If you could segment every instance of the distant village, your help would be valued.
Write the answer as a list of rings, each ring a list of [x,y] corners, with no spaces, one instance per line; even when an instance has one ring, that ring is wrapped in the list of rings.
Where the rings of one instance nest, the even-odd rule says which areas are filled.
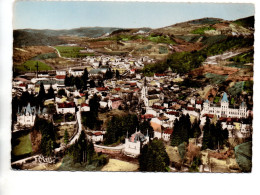
[[[155,73],[152,77],[143,76],[141,69],[147,64],[156,62],[148,57],[142,57],[141,58],[100,55],[100,56],[91,56],[81,59],[81,64],[76,68],[68,68],[52,71],[26,73],[13,78],[13,86],[12,91],[13,97],[21,97],[23,93],[27,92],[31,95],[38,96],[43,85],[46,94],[53,89],[54,97],[45,97],[43,105],[39,105],[29,102],[25,106],[17,105],[17,109],[13,109],[16,119],[13,119],[12,132],[23,131],[24,129],[33,128],[36,118],[43,118],[60,127],[65,126],[72,125],[74,130],[71,134],[67,143],[61,142],[59,146],[52,149],[57,153],[64,151],[69,145],[73,145],[80,135],[83,130],[86,133],[88,140],[94,144],[95,151],[106,153],[107,150],[113,150],[131,158],[137,158],[140,154],[143,146],[155,138],[162,139],[165,144],[170,144],[173,134],[175,121],[180,119],[182,115],[189,115],[190,119],[200,121],[200,128],[202,129],[207,120],[221,122],[222,129],[227,129],[229,138],[235,138],[245,139],[251,137],[252,133],[252,120],[248,120],[253,114],[244,100],[231,105],[229,99],[229,94],[223,91],[221,95],[221,100],[217,103],[194,96],[183,100],[179,98],[183,93],[190,94],[194,92],[193,88],[183,89],[173,81],[181,80],[186,76],[178,75],[170,70],[161,74]],[[153,130],[153,134],[142,132],[137,128],[129,132],[127,131],[123,141],[116,146],[108,146],[103,144],[107,131],[102,120],[101,125],[92,129],[82,124],[82,113],[91,111],[92,108],[90,102],[95,96],[98,97],[98,112],[108,113],[114,110],[120,110],[130,112],[137,115],[139,121],[148,121]],[[69,86],[67,79],[73,77],[81,77],[85,74],[87,78],[86,86],[82,88],[75,85]],[[53,115],[69,115],[71,116],[69,120],[62,119],[55,121]],[[203,132],[196,141],[196,145],[202,147]],[[25,163],[25,161],[21,161],[18,163]]]

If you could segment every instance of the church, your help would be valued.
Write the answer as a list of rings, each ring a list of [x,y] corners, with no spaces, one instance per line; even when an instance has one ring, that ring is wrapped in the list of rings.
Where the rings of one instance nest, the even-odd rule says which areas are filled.
[[[202,117],[206,114],[211,114],[215,115],[219,118],[221,117],[240,118],[247,118],[248,116],[247,107],[245,103],[246,102],[242,102],[240,106],[237,106],[229,105],[228,97],[225,91],[221,100],[220,105],[210,103],[207,99],[203,104],[203,108],[201,112],[201,117]]]
[[[128,156],[135,157],[139,156],[140,155],[140,151],[143,145],[147,144],[149,141],[148,131],[146,136],[145,136],[139,131],[135,130],[137,131],[133,134],[132,134],[130,138],[128,138],[128,132],[125,139],[125,143],[124,154]]]

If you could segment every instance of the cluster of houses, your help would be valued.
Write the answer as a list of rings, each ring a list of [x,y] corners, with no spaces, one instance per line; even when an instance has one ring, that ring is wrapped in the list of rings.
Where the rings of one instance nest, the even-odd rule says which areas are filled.
[[[207,100],[192,98],[187,102],[172,96],[182,92],[178,84],[169,82],[181,78],[178,74],[168,71],[163,74],[156,74],[152,77],[143,77],[132,68],[142,66],[146,62],[150,62],[151,59],[144,57],[137,60],[129,57],[121,58],[123,57],[98,56],[100,57],[89,56],[84,59],[86,63],[90,63],[92,68],[89,72],[90,78],[95,78],[96,74],[104,73],[111,67],[120,72],[122,78],[114,78],[103,81],[104,86],[88,88],[88,90],[82,91],[77,90],[76,87],[65,87],[65,75],[82,76],[84,72],[84,68],[80,68],[64,70],[56,70],[55,74],[44,74],[41,76],[29,78],[20,76],[13,80],[13,94],[18,95],[25,91],[35,94],[39,93],[41,82],[47,92],[50,87],[54,88],[55,98],[44,101],[45,108],[37,108],[33,107],[29,104],[25,107],[18,109],[17,118],[17,122],[18,126],[33,127],[36,115],[43,117],[48,117],[47,105],[54,104],[57,114],[63,114],[70,113],[75,115],[78,110],[82,112],[90,111],[89,101],[96,93],[100,98],[100,108],[109,110],[120,109],[126,105],[131,106],[131,102],[135,99],[140,106],[137,114],[141,113],[141,120],[149,120],[154,132],[154,137],[162,139],[166,142],[170,141],[171,135],[174,130],[174,121],[179,119],[182,114],[187,114],[194,119],[196,118],[201,121],[201,126],[203,126],[207,117],[221,121],[223,129],[227,128],[229,132],[229,137],[234,137],[245,138],[251,136],[252,128],[251,121],[246,119],[252,115],[252,111],[248,110],[246,103],[244,102],[237,106],[229,105],[228,96],[224,91],[221,101],[217,104],[213,104]],[[148,135],[144,136],[141,132],[138,132],[125,139],[125,153],[129,155],[136,156],[140,155],[140,147],[149,141]],[[103,131],[89,131],[86,136],[95,143],[102,142],[104,133]],[[62,95],[58,95],[58,91],[62,89],[66,93]],[[96,83],[99,81],[94,79]]]

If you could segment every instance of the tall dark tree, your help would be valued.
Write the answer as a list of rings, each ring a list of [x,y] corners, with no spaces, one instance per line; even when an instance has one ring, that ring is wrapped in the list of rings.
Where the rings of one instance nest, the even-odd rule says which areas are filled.
[[[55,98],[54,90],[53,89],[52,84],[51,84],[49,89],[48,90],[47,98],[49,99],[54,98]]]
[[[166,172],[168,171],[168,167],[170,162],[169,157],[165,149],[165,147],[163,141],[156,138],[149,142],[147,147],[147,149],[145,145],[144,147],[141,151],[141,153],[139,157],[140,171],[155,172]]]
[[[90,80],[89,82],[90,86],[90,88],[95,88],[96,86],[95,81],[94,80]]]
[[[82,79],[85,85],[86,85],[89,78],[89,74],[87,68],[86,69],[85,67],[84,72],[82,76]]]
[[[147,133],[148,132],[149,137],[152,138],[154,137],[154,131],[152,127],[151,126],[150,121],[146,120],[145,120],[140,124],[140,128],[139,126],[141,133],[143,133],[145,136]]]
[[[99,97],[95,94],[94,95],[89,101],[90,110],[96,117],[98,116],[98,112],[100,105],[99,101],[100,101]]]
[[[203,127],[203,140],[202,149],[206,149],[210,147],[211,140],[210,135],[211,137],[210,130],[210,121],[209,117],[206,117],[206,121]]]
[[[120,78],[120,74],[118,70],[116,70],[116,78],[119,79]]]
[[[43,83],[41,81],[39,93],[37,97],[40,103],[41,101],[41,103],[46,99],[46,95]]]
[[[196,138],[196,142],[197,144],[197,140],[201,135],[201,130],[199,124],[200,126],[200,120],[197,120],[197,118],[195,118],[194,123],[193,122],[192,127],[189,133],[189,137],[192,138]]]
[[[191,124],[189,115],[182,115],[179,119],[178,121],[177,118],[174,122],[174,130],[172,134],[171,143],[171,145],[176,146],[180,145],[181,143],[186,142],[188,143],[189,137],[189,133],[191,130]]]
[[[61,96],[66,96],[66,93],[64,89],[59,89],[58,91],[58,95]]]

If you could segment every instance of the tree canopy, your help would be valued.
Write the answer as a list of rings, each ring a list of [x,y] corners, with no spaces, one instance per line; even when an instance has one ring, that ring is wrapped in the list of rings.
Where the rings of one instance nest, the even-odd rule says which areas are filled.
[[[169,168],[169,166],[168,168],[170,162],[169,157],[165,149],[165,147],[162,140],[161,139],[159,140],[156,138],[155,138],[141,149],[141,153],[139,157],[140,171],[153,172],[167,172]]]

